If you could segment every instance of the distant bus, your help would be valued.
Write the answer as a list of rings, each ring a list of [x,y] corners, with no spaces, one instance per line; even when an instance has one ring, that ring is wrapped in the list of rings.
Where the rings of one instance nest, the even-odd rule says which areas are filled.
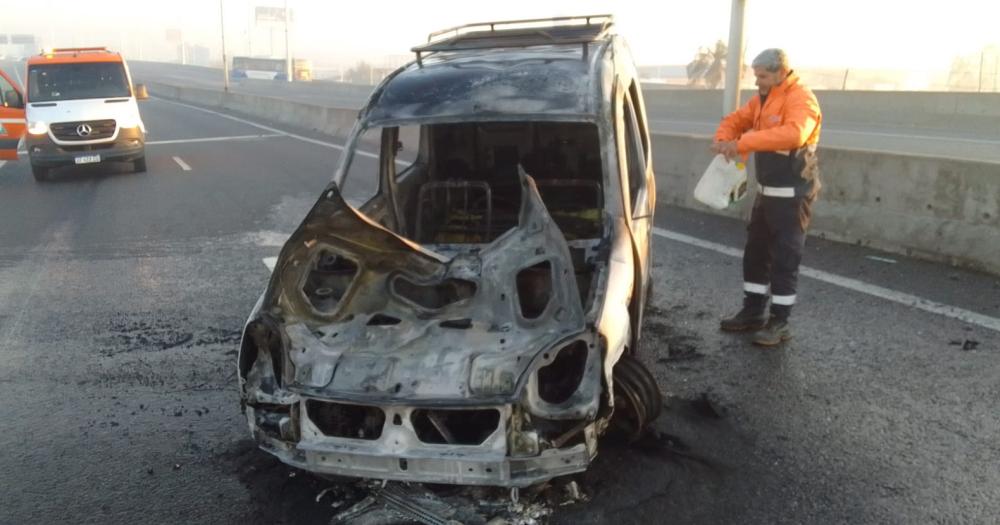
[[[230,76],[234,79],[248,78],[257,79],[287,80],[285,59],[234,56]],[[304,59],[293,59],[293,80],[298,81],[312,81],[312,66],[311,61]]]

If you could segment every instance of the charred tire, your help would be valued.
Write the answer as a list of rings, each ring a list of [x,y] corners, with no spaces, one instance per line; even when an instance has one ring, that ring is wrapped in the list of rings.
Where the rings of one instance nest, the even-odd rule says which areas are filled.
[[[147,171],[146,157],[144,156],[134,161],[133,162],[133,171],[136,173],[143,173]]]
[[[645,366],[633,355],[624,354],[615,366],[613,371],[615,408],[613,422],[615,429],[630,441],[638,439],[644,431],[659,415],[662,409],[662,395],[654,378]]]
[[[36,181],[41,182],[47,181],[49,177],[50,172],[50,168],[33,165],[31,167],[33,176]]]

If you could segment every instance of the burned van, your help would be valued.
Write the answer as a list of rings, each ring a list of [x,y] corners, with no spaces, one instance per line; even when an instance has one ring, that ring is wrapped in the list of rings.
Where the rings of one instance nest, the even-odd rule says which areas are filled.
[[[637,73],[625,42],[614,33],[611,16],[590,16],[467,25],[432,34],[427,43],[414,48],[415,60],[384,79],[361,112],[333,180],[283,247],[267,287],[246,324],[237,368],[246,419],[260,447],[291,465],[321,474],[410,481],[518,487],[585,470],[598,451],[598,438],[611,428],[635,436],[660,413],[661,397],[656,382],[636,357],[650,278],[651,231],[656,197],[647,124]]]

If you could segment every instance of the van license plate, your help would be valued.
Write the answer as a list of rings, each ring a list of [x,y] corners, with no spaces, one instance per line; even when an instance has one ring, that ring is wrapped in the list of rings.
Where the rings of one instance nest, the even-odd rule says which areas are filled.
[[[100,155],[90,155],[86,156],[75,157],[75,163],[78,164],[96,163],[100,162]]]

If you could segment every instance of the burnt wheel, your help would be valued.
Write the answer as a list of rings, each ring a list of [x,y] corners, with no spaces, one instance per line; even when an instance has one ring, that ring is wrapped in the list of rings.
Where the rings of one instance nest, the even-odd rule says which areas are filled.
[[[662,409],[662,397],[655,379],[644,365],[635,357],[625,353],[615,366],[613,372],[615,403],[613,423],[615,429],[630,441],[638,439],[648,425],[658,417]]]

